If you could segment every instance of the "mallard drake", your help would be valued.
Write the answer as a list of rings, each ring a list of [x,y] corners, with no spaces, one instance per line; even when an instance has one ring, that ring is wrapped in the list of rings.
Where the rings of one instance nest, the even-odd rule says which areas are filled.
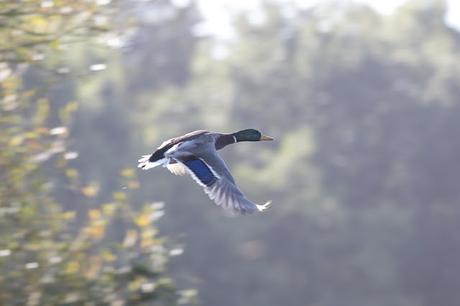
[[[268,141],[274,139],[254,129],[246,129],[237,132],[228,134],[211,132],[204,130],[194,131],[190,133],[164,141],[152,154],[143,156],[139,159],[139,163],[138,167],[145,170],[153,168],[160,165],[167,167],[170,172],[176,175],[182,175],[189,173],[196,182],[203,187],[206,194],[218,205],[226,209],[232,210],[237,213],[244,214],[252,213],[258,211],[264,211],[270,204],[270,202],[260,205],[251,202],[241,191],[236,184],[234,179],[230,171],[222,158],[218,155],[217,151],[231,144],[246,141]]]

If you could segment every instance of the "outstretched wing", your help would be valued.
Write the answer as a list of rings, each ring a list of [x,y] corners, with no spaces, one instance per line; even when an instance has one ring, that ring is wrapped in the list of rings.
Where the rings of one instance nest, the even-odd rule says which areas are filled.
[[[226,209],[229,209],[241,214],[246,214],[264,210],[269,206],[270,201],[263,205],[258,205],[248,200],[236,185],[233,178],[230,173],[223,160],[216,154],[216,157],[204,156],[192,156],[185,158],[180,158],[179,162],[183,164],[194,179],[199,184],[203,187],[206,194],[218,205]]]
[[[236,185],[228,181],[224,177],[216,181],[213,185],[205,187],[204,190],[213,201],[218,205],[225,209],[229,209],[241,214],[248,214],[253,213],[256,211],[263,211],[268,208],[271,203],[270,201],[262,205],[255,204],[248,199],[246,197],[240,190]]]
[[[195,156],[191,155],[186,157],[182,157],[179,159],[180,163],[184,165],[194,180],[200,185],[205,188],[214,184],[219,178],[215,174],[209,167],[209,166],[200,159]]]

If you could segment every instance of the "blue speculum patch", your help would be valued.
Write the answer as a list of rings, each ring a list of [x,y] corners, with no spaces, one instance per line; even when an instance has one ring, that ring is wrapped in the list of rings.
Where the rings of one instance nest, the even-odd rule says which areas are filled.
[[[209,186],[217,179],[214,175],[210,169],[202,160],[198,159],[191,159],[193,160],[185,161],[184,163],[195,175],[204,185]]]

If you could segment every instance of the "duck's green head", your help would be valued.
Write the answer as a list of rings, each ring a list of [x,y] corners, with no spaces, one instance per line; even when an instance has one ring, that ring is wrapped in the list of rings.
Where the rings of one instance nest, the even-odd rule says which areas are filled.
[[[232,134],[235,138],[237,142],[246,141],[269,141],[274,140],[274,138],[264,135],[259,131],[255,129],[245,129]]]

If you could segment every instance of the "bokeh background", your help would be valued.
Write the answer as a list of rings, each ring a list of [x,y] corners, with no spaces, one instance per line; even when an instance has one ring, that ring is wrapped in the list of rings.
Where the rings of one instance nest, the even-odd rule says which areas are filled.
[[[458,3],[430,0],[388,1],[326,1],[46,0],[0,1],[0,305],[161,305],[194,304],[208,306],[299,306],[460,306],[460,43]],[[255,202],[273,201],[272,208],[264,214],[231,218],[211,202],[192,179],[173,176],[163,168],[145,172],[136,170],[137,159],[167,139],[197,129],[230,132],[254,127],[277,139],[269,143],[244,143],[228,147],[222,152],[243,191]]]

